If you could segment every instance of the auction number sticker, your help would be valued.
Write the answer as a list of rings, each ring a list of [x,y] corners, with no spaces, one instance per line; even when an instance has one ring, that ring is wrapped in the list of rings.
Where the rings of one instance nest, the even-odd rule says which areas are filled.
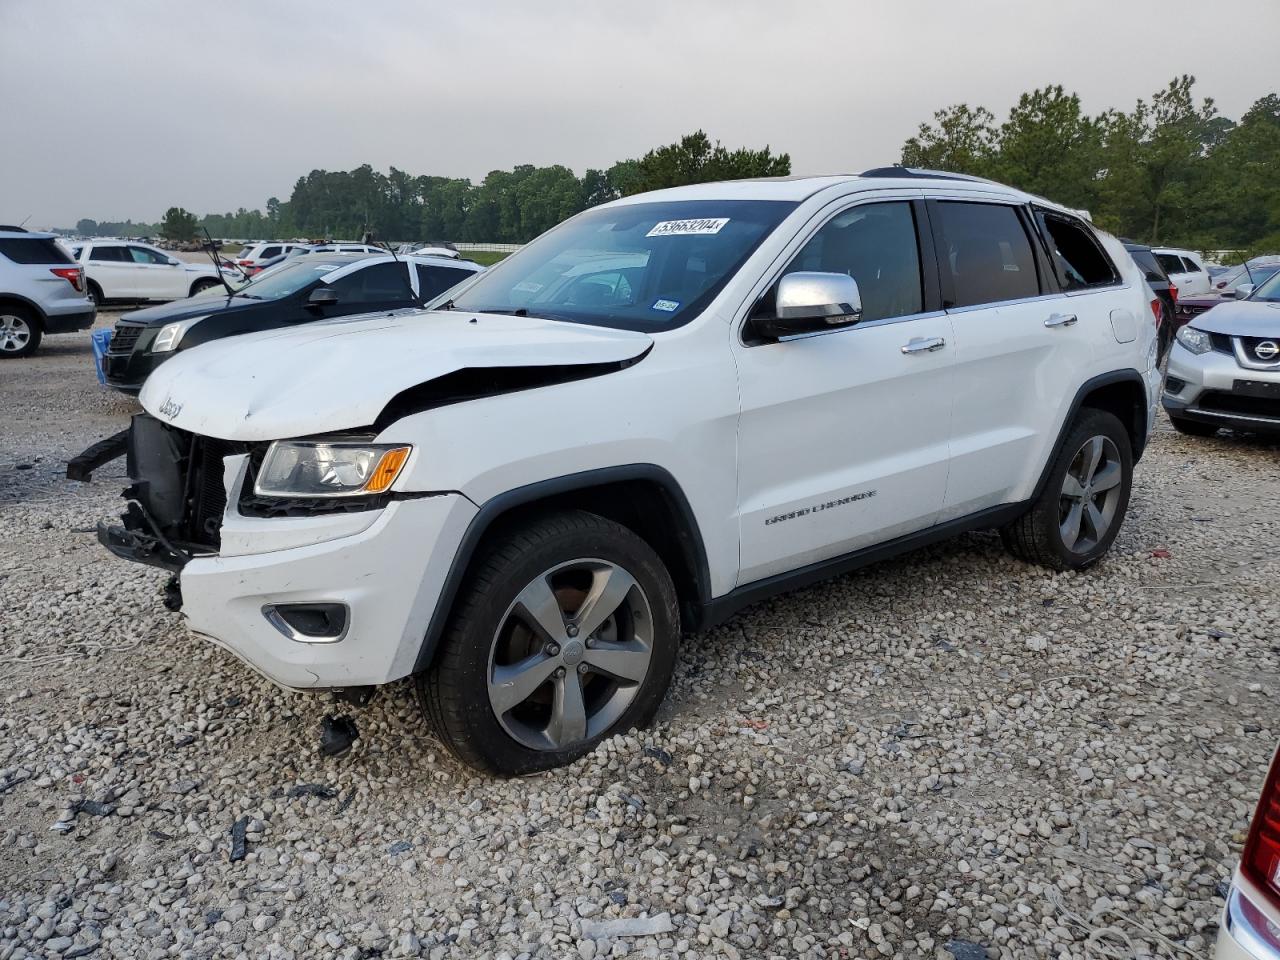
[[[651,309],[666,312],[675,312],[679,307],[681,302],[668,299],[659,299],[654,302]]]
[[[701,219],[676,220],[658,222],[646,235],[646,237],[676,236],[687,235],[712,235],[717,234],[730,222],[730,218],[705,218]]]

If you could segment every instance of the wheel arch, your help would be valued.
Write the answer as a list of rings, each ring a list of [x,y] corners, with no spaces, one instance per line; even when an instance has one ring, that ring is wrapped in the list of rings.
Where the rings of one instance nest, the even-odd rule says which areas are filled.
[[[1129,435],[1134,463],[1140,459],[1147,443],[1147,410],[1146,385],[1140,373],[1135,368],[1108,372],[1089,379],[1078,390],[1060,426],[1059,433],[1046,460],[1032,498],[1038,497],[1043,490],[1053,465],[1080,410],[1087,407],[1111,413],[1119,419]]]
[[[220,285],[221,281],[216,278],[202,275],[196,277],[189,286],[188,297],[195,295],[198,290]]]
[[[42,331],[47,327],[46,314],[36,302],[18,294],[6,293],[0,295],[0,308],[10,304],[22,307],[32,312]]]
[[[643,538],[659,555],[673,579],[680,605],[682,625],[687,628],[698,622],[699,611],[710,601],[710,574],[705,548],[696,517],[681,487],[668,470],[653,464],[634,464],[601,468],[545,480],[507,491],[485,502],[469,525],[455,554],[425,633],[414,667],[415,674],[431,665],[464,580],[488,539],[534,515],[561,510],[584,510],[615,521]]]

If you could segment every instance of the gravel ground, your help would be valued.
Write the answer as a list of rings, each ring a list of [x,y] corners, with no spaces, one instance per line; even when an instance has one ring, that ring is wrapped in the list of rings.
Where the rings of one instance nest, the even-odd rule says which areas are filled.
[[[1084,575],[1054,575],[1007,558],[992,535],[975,535],[762,605],[684,644],[669,701],[654,728],[614,740],[566,770],[510,782],[481,778],[453,763],[424,731],[407,684],[386,689],[362,711],[276,689],[219,649],[190,637],[158,601],[164,575],[107,557],[89,531],[115,511],[122,467],[87,488],[61,479],[65,458],[124,425],[134,404],[101,390],[93,379],[87,334],[52,338],[37,359],[0,364],[0,597],[0,960],[19,957],[829,957],[1206,957],[1225,890],[1276,736],[1278,535],[1279,449],[1252,438],[1184,439],[1163,426],[1140,467],[1129,518],[1111,557]],[[322,716],[350,712],[361,734],[350,754],[331,760],[317,750]]]

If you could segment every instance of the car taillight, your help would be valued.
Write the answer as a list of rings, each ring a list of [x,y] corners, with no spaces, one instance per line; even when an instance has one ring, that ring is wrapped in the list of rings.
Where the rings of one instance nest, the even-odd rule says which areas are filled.
[[[51,268],[50,272],[56,276],[66,280],[70,283],[77,292],[84,292],[83,275],[83,268],[77,267],[72,268]]]
[[[1172,301],[1176,306],[1178,299],[1178,288],[1171,282],[1169,290]]]
[[[1258,806],[1255,812],[1242,856],[1241,872],[1259,888],[1273,905],[1280,909],[1280,763],[1273,759]]]
[[[242,259],[237,261],[238,265],[243,266],[251,266],[253,263],[253,261],[249,259]]]
[[[1156,328],[1159,329],[1163,321],[1163,305],[1157,297],[1150,302],[1150,306],[1153,316]]]

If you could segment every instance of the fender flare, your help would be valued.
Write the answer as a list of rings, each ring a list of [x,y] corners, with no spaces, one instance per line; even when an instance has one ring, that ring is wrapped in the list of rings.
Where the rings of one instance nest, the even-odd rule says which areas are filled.
[[[1133,368],[1109,371],[1091,378],[1079,387],[1060,426],[1058,435],[1046,460],[1031,497],[1032,503],[1040,496],[1046,485],[1053,465],[1056,461],[1073,423],[1087,396],[1100,388],[1122,383],[1134,383],[1139,389],[1142,396],[1146,396],[1146,383],[1139,371]],[[1134,463],[1139,460],[1149,438],[1147,434],[1147,416],[1144,408],[1138,424],[1138,433],[1133,438]],[[1126,423],[1127,428],[1135,425]]]
[[[710,602],[710,572],[704,543],[696,518],[686,496],[675,477],[665,468],[649,463],[637,463],[589,470],[539,481],[506,491],[484,502],[469,524],[455,553],[429,621],[412,671],[415,675],[426,669],[433,659],[467,572],[484,537],[498,519],[513,509],[563,494],[637,480],[656,484],[668,498],[679,519],[680,528],[677,532],[681,549],[692,572],[697,596],[693,602],[700,608]]]

